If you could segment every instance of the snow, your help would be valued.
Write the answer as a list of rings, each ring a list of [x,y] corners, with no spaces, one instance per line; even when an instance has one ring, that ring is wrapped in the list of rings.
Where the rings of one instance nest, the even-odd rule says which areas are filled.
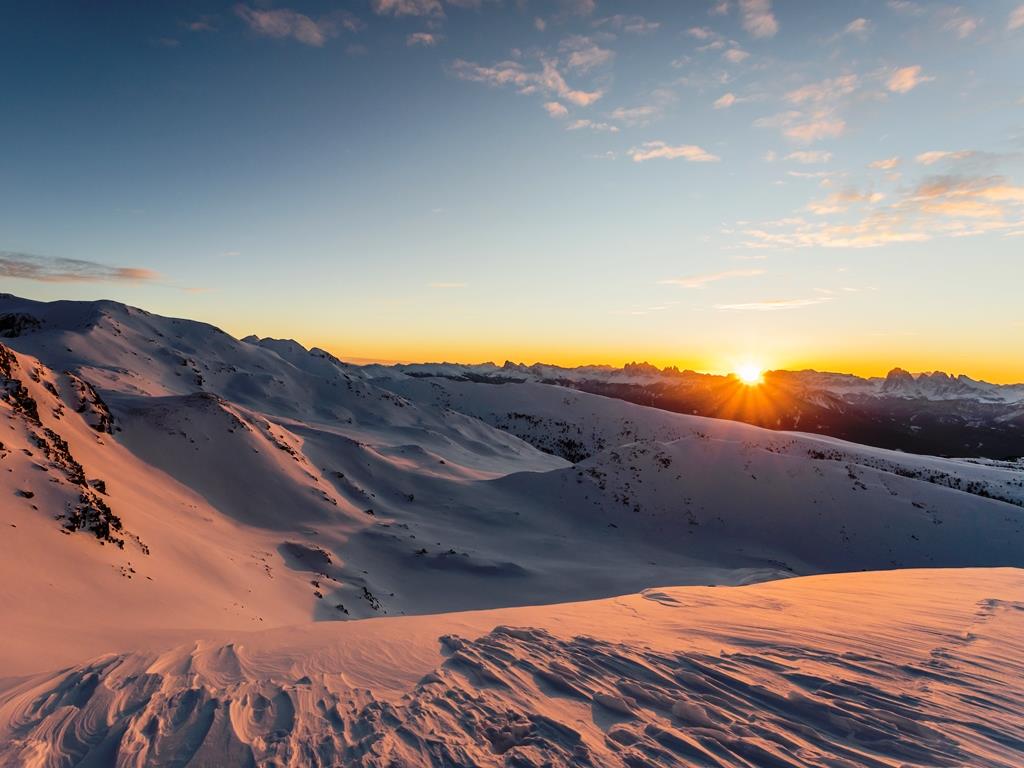
[[[183,643],[90,659],[67,669],[7,682],[0,691],[0,760],[17,765],[154,765],[209,764],[303,766],[356,765],[534,766],[737,765],[818,766],[1017,765],[1024,745],[1024,694],[1017,683],[1024,672],[1024,578],[1017,569],[903,571],[810,577],[735,588],[665,588],[596,602],[291,627],[254,633],[210,633]]]
[[[362,764],[521,765],[758,764],[802,765],[1013,764],[1023,739],[1011,716],[1020,696],[994,693],[1021,671],[1020,626],[1024,556],[1024,473],[1018,463],[910,456],[822,437],[665,412],[529,380],[513,384],[354,366],[291,341],[233,338],[206,324],[160,317],[112,302],[33,302],[0,295],[0,312],[22,317],[0,347],[0,532],[0,765]]]

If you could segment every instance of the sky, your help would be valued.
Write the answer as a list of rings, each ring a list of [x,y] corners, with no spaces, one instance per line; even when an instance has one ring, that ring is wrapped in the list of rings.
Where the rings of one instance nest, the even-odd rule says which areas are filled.
[[[42,300],[111,298],[163,314],[209,321],[234,334],[292,338],[351,360],[615,364],[636,360],[721,373],[747,364],[883,375],[890,367],[948,371],[1002,383],[1024,380],[1024,5],[1018,0],[970,3],[762,0],[316,0],[37,2],[0,6],[0,290]]]

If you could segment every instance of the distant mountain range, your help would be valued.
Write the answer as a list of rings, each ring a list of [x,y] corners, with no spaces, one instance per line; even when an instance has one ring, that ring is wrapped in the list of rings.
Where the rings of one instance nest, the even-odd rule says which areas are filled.
[[[920,454],[1008,459],[1024,456],[1024,384],[998,385],[940,371],[916,374],[895,367],[886,377],[864,378],[848,374],[813,371],[768,371],[760,385],[749,387],[732,375],[718,376],[633,362],[621,368],[590,366],[569,368],[540,364],[528,365],[506,362],[502,365],[426,364],[366,367],[373,375],[388,376],[391,370],[415,377],[438,377],[489,383],[539,382],[557,385],[680,413],[736,420],[768,428],[825,434],[865,444]]]

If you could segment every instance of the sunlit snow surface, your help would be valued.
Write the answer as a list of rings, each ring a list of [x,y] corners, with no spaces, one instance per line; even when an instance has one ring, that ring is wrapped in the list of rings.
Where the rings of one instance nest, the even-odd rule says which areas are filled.
[[[8,684],[0,699],[0,758],[7,765],[74,765],[647,766],[1019,766],[1024,748],[1024,573],[1011,569],[915,571],[810,577],[737,588],[667,588],[595,602],[323,625],[206,638],[161,652],[109,655],[67,669]]]

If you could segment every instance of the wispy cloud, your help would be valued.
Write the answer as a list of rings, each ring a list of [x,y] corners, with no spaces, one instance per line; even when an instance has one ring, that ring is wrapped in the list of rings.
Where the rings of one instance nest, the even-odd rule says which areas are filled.
[[[592,15],[596,8],[596,0],[557,0],[564,14],[569,14],[584,17]]]
[[[943,29],[954,34],[961,39],[967,38],[975,32],[982,23],[981,18],[967,14],[961,6],[956,6],[949,8],[939,8],[938,15],[943,21]]]
[[[771,0],[738,0],[741,13],[743,27],[752,37],[759,38],[773,37],[778,31],[779,25],[773,13]]]
[[[578,106],[588,106],[602,97],[602,91],[585,91],[571,88],[558,70],[556,62],[551,59],[542,59],[540,72],[527,70],[520,62],[511,60],[499,62],[492,66],[485,66],[458,58],[450,67],[453,74],[463,80],[486,83],[495,86],[513,86],[522,94],[544,93],[557,96]]]
[[[795,151],[786,155],[785,159],[802,164],[822,164],[830,162],[833,156],[831,152],[819,150],[805,151]]]
[[[614,120],[630,126],[644,125],[649,122],[654,118],[660,115],[662,109],[655,105],[641,105],[636,107],[620,107],[615,109],[610,113],[609,117]]]
[[[217,30],[212,16],[204,15],[192,21],[183,23],[184,28],[193,32],[213,32]]]
[[[871,29],[871,23],[867,18],[860,17],[848,23],[841,32],[841,36],[848,36],[865,37]]]
[[[853,93],[859,87],[859,77],[853,73],[805,85],[785,93],[785,99],[794,105],[830,103],[836,102]]]
[[[929,151],[918,154],[915,158],[916,162],[922,165],[929,166],[942,161],[955,161],[968,159],[974,156],[975,152],[968,150],[960,150],[958,151]]]
[[[0,277],[13,278],[46,282],[145,282],[160,279],[159,273],[148,269],[135,267],[115,267],[91,261],[52,257],[9,251],[0,251]]]
[[[723,304],[715,304],[714,309],[722,311],[755,311],[759,312],[798,309],[823,304],[832,301],[832,297],[826,296],[807,298],[781,299],[754,302]]]
[[[1024,28],[1024,4],[1021,4],[1012,11],[1008,17],[1007,26],[1008,31],[1015,31]]]
[[[660,22],[651,21],[640,15],[631,15],[618,14],[593,21],[595,28],[605,27],[633,34],[645,34],[653,32],[660,28]]]
[[[364,25],[356,17],[345,11],[334,12],[315,20],[308,16],[290,9],[256,9],[244,4],[239,4],[234,7],[235,14],[244,21],[251,31],[260,36],[282,39],[290,38],[309,46],[322,47],[328,39],[337,36],[340,30],[358,31]]]
[[[589,119],[579,119],[574,121],[567,126],[567,130],[577,130],[588,129],[597,132],[601,132],[618,133],[620,130],[618,126],[605,122],[593,121]]]
[[[601,47],[590,37],[583,35],[571,35],[563,40],[559,47],[562,52],[568,54],[566,61],[568,68],[584,73],[607,64],[613,60],[615,55],[613,51]]]
[[[918,3],[911,0],[888,0],[887,5],[890,9],[897,13],[910,16],[920,16],[925,12],[923,7]]]
[[[777,128],[788,138],[796,142],[807,144],[829,138],[835,138],[845,133],[846,123],[830,109],[824,108],[807,112],[792,110],[754,120],[754,126],[762,128]]]
[[[382,15],[428,17],[444,16],[444,11],[440,0],[371,0],[371,7],[374,13]]]
[[[628,152],[633,161],[638,163],[654,159],[683,159],[689,162],[718,162],[720,158],[696,145],[669,145],[662,141],[646,142],[638,147],[631,148]]]
[[[1001,176],[947,176],[929,176],[910,189],[903,190],[891,201],[877,193],[848,190],[808,205],[808,209],[825,219],[809,221],[799,216],[747,227],[741,231],[745,239],[740,245],[750,248],[871,248],[898,243],[922,242],[941,237],[963,237],[1015,231],[1024,226],[1024,186],[1018,186]],[[844,218],[838,221],[828,217],[841,213]],[[851,220],[847,215],[852,209],[856,215]]]
[[[852,205],[862,203],[878,203],[885,197],[883,193],[869,192],[862,192],[854,188],[850,188],[829,195],[823,200],[810,202],[807,206],[807,210],[818,215],[824,215],[846,211]]]
[[[925,76],[921,74],[922,67],[917,65],[900,68],[895,70],[889,75],[886,84],[888,90],[895,93],[907,93],[922,83],[934,80],[934,77]]]
[[[731,92],[727,92],[714,101],[713,106],[716,109],[725,109],[734,105],[737,101],[737,97]]]
[[[543,107],[551,117],[560,119],[568,116],[569,110],[562,104],[556,101],[551,101],[544,103]]]
[[[733,64],[740,64],[750,56],[749,53],[737,47],[731,47],[722,54],[727,61]]]
[[[439,34],[430,32],[414,32],[406,36],[406,45],[409,47],[419,46],[426,47],[433,47],[437,45],[443,40],[443,36]]]
[[[764,269],[736,269],[677,278],[673,278],[661,280],[658,284],[669,285],[675,285],[693,289],[704,288],[710,283],[734,278],[751,277],[766,274]]]
[[[900,159],[897,155],[892,157],[878,160],[870,162],[867,166],[873,169],[890,171],[895,169],[900,163]]]

